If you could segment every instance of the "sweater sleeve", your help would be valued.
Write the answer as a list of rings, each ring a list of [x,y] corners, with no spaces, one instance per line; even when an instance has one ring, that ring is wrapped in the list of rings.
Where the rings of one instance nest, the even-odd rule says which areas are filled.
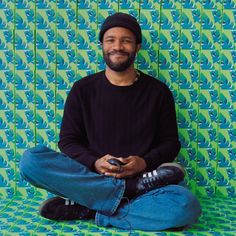
[[[78,90],[76,83],[75,83],[72,88],[68,95],[65,105],[64,110],[60,132],[58,146],[61,151],[73,159],[88,167],[90,169],[94,169],[94,163],[98,158],[94,152],[88,149],[88,141],[84,124],[83,116],[82,107],[80,100],[80,93]]]
[[[147,166],[147,172],[157,168],[161,163],[172,162],[176,157],[179,151],[181,146],[178,137],[178,131],[176,119],[175,105],[173,97],[171,91],[164,85],[163,93],[162,97],[160,101],[160,114],[158,114],[158,130],[156,136],[156,145],[144,156]]]

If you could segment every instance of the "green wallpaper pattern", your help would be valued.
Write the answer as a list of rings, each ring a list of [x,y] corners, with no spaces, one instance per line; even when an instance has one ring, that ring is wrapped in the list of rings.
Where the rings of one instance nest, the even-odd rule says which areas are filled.
[[[11,1],[1,0],[0,5],[0,139],[0,195],[11,197],[17,192],[24,196],[29,196],[36,193],[47,194],[31,187],[19,177],[18,162],[24,150],[36,144],[45,144],[56,149],[65,98],[74,81],[79,79],[86,75],[103,69],[104,65],[97,37],[101,23],[110,14],[118,11],[130,13],[138,19],[143,31],[143,45],[136,62],[138,68],[165,82],[171,89],[175,98],[180,137],[182,148],[177,161],[185,166],[188,173],[187,181],[191,188],[197,195],[210,196],[228,196],[235,197],[236,193],[236,4],[235,0],[185,0],[181,1],[169,0],[115,0],[111,1],[101,0],[97,1],[93,0],[19,0]]]

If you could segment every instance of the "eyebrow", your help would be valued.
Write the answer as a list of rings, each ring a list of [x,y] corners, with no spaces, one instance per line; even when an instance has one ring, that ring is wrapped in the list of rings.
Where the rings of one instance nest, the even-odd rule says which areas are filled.
[[[133,37],[129,36],[122,36],[121,39],[133,39]],[[109,38],[113,38],[112,39],[117,37],[115,36],[106,36],[105,39]]]

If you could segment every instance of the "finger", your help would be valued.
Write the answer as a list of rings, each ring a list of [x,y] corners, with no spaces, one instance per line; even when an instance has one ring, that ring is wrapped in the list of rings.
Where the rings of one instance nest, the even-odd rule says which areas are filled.
[[[109,154],[107,154],[106,156],[105,154],[104,161],[106,161],[111,158]]]
[[[106,156],[107,160],[112,158],[116,158],[116,157],[110,154],[107,154]]]
[[[126,164],[121,166],[122,171],[124,172],[131,171],[133,167],[132,163],[126,163]]]
[[[120,178],[118,179],[125,178],[132,176],[132,173],[129,171],[125,171],[127,172],[124,172],[116,174],[115,178]]]
[[[110,177],[118,178],[122,178],[128,176],[129,176],[129,172],[123,173],[119,173],[115,172],[117,173],[107,171],[103,174]]]
[[[109,165],[104,166],[105,171],[108,172],[115,173],[119,173],[120,171],[120,167],[119,167],[112,165],[109,164]]]
[[[118,170],[119,169],[115,166],[111,165],[109,165],[107,169],[111,172],[117,172]]]
[[[130,161],[126,158],[120,157],[116,159],[118,159],[118,160],[126,164]]]
[[[109,172],[105,172],[104,175],[108,177],[115,177],[116,178],[117,173]]]
[[[101,174],[103,174],[107,171],[106,168],[101,168],[100,171]]]
[[[112,158],[113,157],[109,154],[108,154],[104,156],[103,161],[106,161]]]
[[[119,165],[115,165],[111,164],[107,161],[105,161],[102,163],[102,167],[107,169],[108,170],[112,171],[113,172],[118,172],[120,170],[120,166]]]
[[[104,175],[105,171],[101,170],[99,170],[98,173],[102,175]]]
[[[134,158],[134,156],[129,156],[124,159],[127,159],[129,161],[133,160]]]
[[[126,172],[126,173],[115,174],[117,175],[113,176],[118,179],[122,179],[132,176],[130,174]]]

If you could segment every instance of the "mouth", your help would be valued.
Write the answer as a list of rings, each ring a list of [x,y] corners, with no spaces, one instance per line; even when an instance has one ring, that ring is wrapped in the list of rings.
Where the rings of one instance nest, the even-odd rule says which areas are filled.
[[[109,56],[110,60],[112,60],[114,62],[121,62],[122,60],[122,62],[126,60],[127,60],[128,56],[127,54],[119,53],[113,53],[115,54],[110,54]]]
[[[128,56],[128,53],[122,52],[112,52],[107,54],[109,55],[107,56],[114,56],[119,57]]]
[[[127,57],[127,55],[115,54],[113,55],[111,55],[111,57],[117,59],[121,59],[122,57],[122,59]]]

